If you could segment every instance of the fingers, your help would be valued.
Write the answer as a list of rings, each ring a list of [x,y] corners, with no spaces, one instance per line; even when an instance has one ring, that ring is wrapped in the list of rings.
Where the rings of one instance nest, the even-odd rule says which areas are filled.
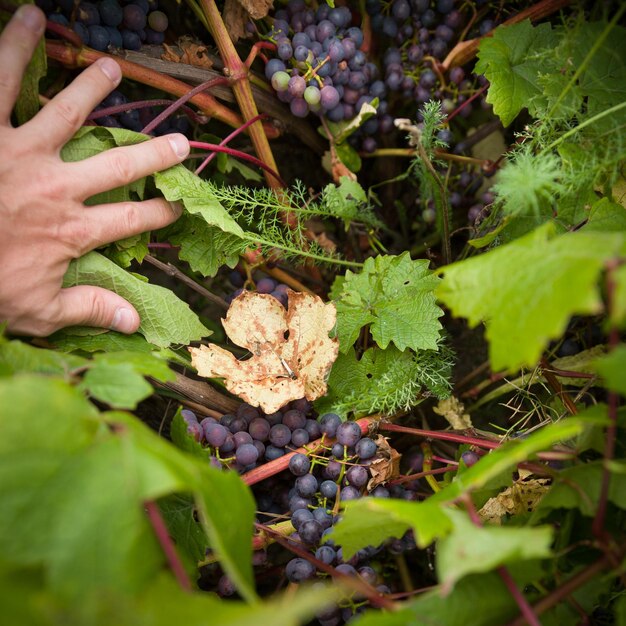
[[[55,150],[60,149],[74,134],[81,126],[87,116],[119,83],[121,79],[121,70],[119,66],[112,58],[101,58],[79,75],[69,86],[64,89],[45,105],[37,115],[22,128],[28,128],[29,132],[48,148]]]
[[[9,125],[11,112],[19,93],[22,77],[38,41],[43,33],[45,26],[45,17],[42,11],[33,5],[24,5],[19,8],[0,35],[0,125]]]
[[[73,227],[68,225],[69,231],[63,237],[69,241],[74,241],[76,250],[82,255],[96,247],[148,231],[158,229],[168,225],[177,219],[182,214],[182,206],[177,203],[170,203],[163,199],[158,198],[140,202],[129,202],[94,206],[85,208],[80,224]]]
[[[109,329],[128,334],[135,332],[139,328],[140,322],[139,315],[132,305],[120,296],[103,288],[88,286],[76,286],[61,290],[57,303],[58,308],[57,317],[59,328],[74,325],[83,325]]]
[[[183,134],[171,134],[131,146],[116,148],[103,152],[88,159],[72,163],[67,165],[73,170],[72,175],[75,181],[74,188],[80,198],[87,198],[97,193],[119,187],[179,163],[188,155],[190,149],[188,139]]]

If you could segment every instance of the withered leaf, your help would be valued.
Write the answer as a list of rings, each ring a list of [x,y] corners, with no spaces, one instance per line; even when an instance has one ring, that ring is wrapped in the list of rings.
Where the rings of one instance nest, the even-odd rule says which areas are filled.
[[[164,53],[160,56],[164,60],[190,65],[210,70],[213,66],[213,60],[209,57],[207,47],[198,43],[191,38],[187,37],[181,37],[178,42],[178,47],[181,53],[178,53],[177,48],[164,44]]]
[[[549,479],[538,479],[529,478],[518,480],[510,487],[488,500],[478,512],[479,516],[485,521],[499,525],[504,515],[517,515],[533,511],[541,499],[549,489]]]
[[[245,291],[233,300],[226,317],[222,322],[227,335],[237,345],[249,350],[253,355],[245,361],[238,361],[232,353],[214,344],[190,349],[193,364],[199,375],[211,378],[224,378],[226,389],[254,406],[259,406],[267,413],[273,413],[292,400],[303,398],[314,400],[326,393],[326,380],[338,352],[338,340],[328,337],[336,322],[336,310],[332,303],[324,303],[318,296],[289,290],[287,311],[273,296]]]
[[[367,485],[368,492],[380,484],[387,482],[400,474],[400,464],[401,454],[389,445],[388,438],[378,435],[374,439],[377,445],[378,450],[375,458],[369,466],[369,469],[372,476]]]
[[[233,42],[237,42],[239,38],[245,34],[247,22],[251,19],[258,20],[266,17],[273,4],[273,0],[225,0],[224,9],[222,14],[225,25]]]

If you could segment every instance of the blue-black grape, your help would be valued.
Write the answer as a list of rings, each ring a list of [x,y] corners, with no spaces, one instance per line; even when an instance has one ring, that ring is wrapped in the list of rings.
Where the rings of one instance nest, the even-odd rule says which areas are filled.
[[[358,424],[354,422],[344,422],[337,427],[336,435],[337,442],[345,446],[349,446],[350,447],[355,446],[362,436],[361,430]]]
[[[297,557],[288,562],[285,568],[285,575],[290,582],[299,583],[311,578],[315,575],[315,566],[305,559]]]

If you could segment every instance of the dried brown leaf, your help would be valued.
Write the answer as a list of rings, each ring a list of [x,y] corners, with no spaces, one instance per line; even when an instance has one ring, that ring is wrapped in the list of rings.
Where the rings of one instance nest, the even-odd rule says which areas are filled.
[[[163,44],[165,52],[160,56],[163,60],[181,63],[210,70],[213,66],[213,61],[209,56],[209,52],[207,47],[189,37],[181,37],[178,42],[178,48]]]
[[[273,0],[226,0],[222,14],[225,25],[232,41],[235,42],[246,34],[246,24],[251,19],[258,20],[266,17],[273,4]]]
[[[233,354],[214,344],[190,349],[193,364],[199,375],[211,378],[224,378],[228,390],[254,406],[259,406],[267,413],[273,413],[292,400],[303,398],[313,401],[326,393],[326,380],[338,353],[338,340],[327,337],[336,323],[336,310],[332,303],[324,303],[318,296],[289,290],[287,311],[273,296],[245,291],[234,299],[225,318],[222,322],[227,335],[236,344],[251,351],[252,357],[244,361],[238,361]]]
[[[454,430],[465,430],[473,427],[471,420],[470,415],[464,412],[464,405],[456,397],[452,396],[450,397],[439,401],[436,407],[433,407],[433,412],[444,417]]]
[[[520,479],[511,486],[500,493],[496,496],[489,499],[479,511],[479,516],[485,521],[495,524],[501,524],[502,517],[506,515],[517,515],[533,511],[541,499],[549,489],[549,479]]]
[[[400,474],[400,464],[401,454],[389,445],[388,439],[378,434],[374,439],[378,448],[376,456],[369,466],[369,469],[372,476],[367,485],[368,492],[372,490],[377,486],[394,478]]]

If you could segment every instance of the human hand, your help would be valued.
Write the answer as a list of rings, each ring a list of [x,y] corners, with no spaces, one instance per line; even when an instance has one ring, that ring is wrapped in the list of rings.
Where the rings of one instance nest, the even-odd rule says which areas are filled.
[[[139,315],[132,305],[118,295],[105,289],[91,286],[62,287],[62,281],[70,262],[99,246],[169,224],[180,215],[182,208],[163,199],[85,206],[84,201],[97,193],[118,187],[181,162],[189,152],[189,141],[182,135],[172,134],[132,146],[112,149],[79,162],[63,163],[59,151],[80,127],[88,114],[121,81],[121,69],[112,59],[103,58],[85,70],[66,88],[55,97],[30,121],[16,129],[11,126],[10,115],[18,95],[22,76],[45,26],[45,16],[35,5],[25,5],[19,8],[0,36],[0,231],[0,323],[8,323],[8,330],[14,333],[44,336],[68,325],[85,325],[108,328],[126,333],[135,332],[140,324]]]

